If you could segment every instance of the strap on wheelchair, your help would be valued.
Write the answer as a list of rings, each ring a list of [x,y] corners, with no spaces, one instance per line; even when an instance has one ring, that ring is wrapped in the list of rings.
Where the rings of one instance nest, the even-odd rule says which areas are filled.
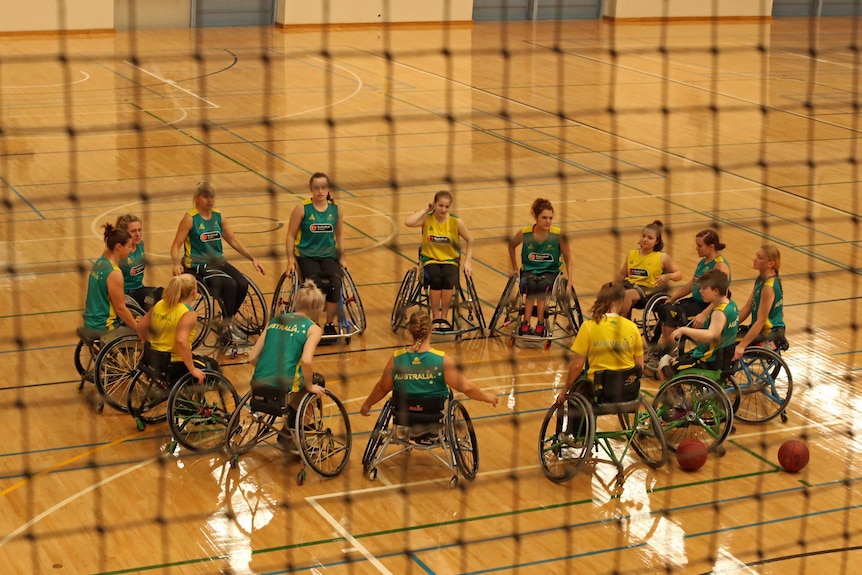
[[[288,405],[287,401],[290,391],[287,387],[259,385],[252,381],[251,390],[250,407],[252,411],[266,413],[272,415],[280,416],[288,411]]]
[[[595,388],[597,392],[596,399],[598,403],[622,403],[637,400],[639,396],[640,382],[643,370],[638,366],[625,370],[606,370],[598,371],[593,374]]]
[[[396,424],[409,426],[442,422],[443,414],[448,396],[441,396],[419,397],[393,392],[393,405],[395,409],[394,415]]]

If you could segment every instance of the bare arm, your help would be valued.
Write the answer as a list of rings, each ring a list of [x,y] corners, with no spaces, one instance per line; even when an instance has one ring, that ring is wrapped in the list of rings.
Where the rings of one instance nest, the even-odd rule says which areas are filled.
[[[116,314],[122,321],[127,326],[138,331],[137,321],[127,307],[125,301],[123,273],[118,270],[110,272],[107,279],[108,295],[111,304]]]
[[[666,253],[662,253],[661,262],[663,273],[658,279],[658,285],[665,285],[672,281],[675,282],[680,281],[682,277],[682,273],[670,256]]]
[[[566,382],[563,388],[557,397],[557,403],[561,403],[565,402],[566,396],[574,383],[582,373],[586,362],[586,357],[576,353],[573,354],[566,377]]]
[[[301,224],[304,212],[302,204],[296,206],[292,212],[288,223],[288,227],[285,241],[286,245],[287,261],[287,265],[285,273],[289,276],[295,269],[296,263],[294,251],[295,247],[296,235]]]
[[[267,330],[264,328],[259,337],[250,351],[248,357],[249,361],[252,365],[256,365],[262,351],[264,347]]]
[[[626,280],[628,276],[628,260],[626,259],[617,274],[615,281],[620,282]]]
[[[139,338],[144,342],[148,340],[150,333],[149,331],[151,323],[152,307],[143,317],[138,320],[137,325],[137,330]]]
[[[478,387],[459,370],[454,360],[447,356],[444,356],[444,377],[447,385],[451,388],[465,394],[469,398],[491,404],[493,406],[497,406],[498,400],[496,395],[485,392]]]
[[[573,274],[573,264],[571,256],[570,245],[566,235],[561,234],[560,239],[561,256],[565,262],[566,270],[566,276],[568,279],[569,285],[572,286],[574,281]]]
[[[343,241],[343,215],[340,209],[338,212],[338,217],[335,228],[336,244],[338,248],[338,256],[339,262],[342,267],[346,268],[345,251]]]
[[[422,227],[426,217],[429,213],[433,212],[434,208],[433,204],[429,203],[426,207],[415,212],[405,220],[405,226],[413,228]]]
[[[202,383],[205,378],[205,374],[194,364],[190,341],[192,331],[197,321],[197,313],[190,311],[184,314],[177,325],[176,336],[176,346],[182,360],[189,372],[198,382]]]
[[[265,275],[264,269],[258,261],[256,257],[252,254],[247,249],[238,237],[234,234],[230,225],[229,224],[227,219],[223,217],[222,220],[222,232],[225,239],[236,251],[251,261],[256,270],[263,275]]]
[[[462,266],[465,275],[472,276],[472,264],[471,266],[473,247],[474,242],[472,236],[463,220],[459,218],[458,221],[458,231],[460,236],[464,239],[465,247],[465,257]]]
[[[509,242],[508,247],[512,272],[514,274],[518,273],[520,267],[515,250],[523,241],[523,230],[518,230],[514,235]]]
[[[758,314],[748,331],[741,341],[737,344],[734,355],[734,359],[738,359],[742,357],[746,347],[762,332],[775,299],[775,292],[773,287],[769,286],[763,286],[759,303]],[[751,311],[752,298],[750,298],[744,309],[747,317]],[[740,311],[740,322],[744,319]]]
[[[674,291],[669,298],[668,303],[673,303],[681,299],[690,294],[691,294],[694,282],[693,278],[685,284]]]
[[[709,327],[705,329],[690,327],[680,327],[673,332],[672,336],[675,340],[684,335],[696,341],[706,343],[715,342],[719,340],[722,332],[726,324],[726,317],[724,313],[717,311],[713,311],[710,319],[710,323]]]
[[[187,212],[182,218],[171,246],[171,257],[173,265],[173,275],[180,275],[185,272],[181,261],[183,245],[188,237],[192,224],[192,218]]]
[[[305,381],[305,390],[309,393],[314,393],[319,397],[325,394],[325,388],[313,383],[314,368],[313,363],[314,354],[322,336],[322,330],[318,325],[314,324],[309,328],[307,338],[303,348],[301,359],[303,377]]]
[[[392,378],[392,374],[394,363],[394,357],[391,356],[380,378],[360,408],[360,413],[364,416],[368,416],[370,411],[371,407],[377,403],[393,390],[394,382]]]

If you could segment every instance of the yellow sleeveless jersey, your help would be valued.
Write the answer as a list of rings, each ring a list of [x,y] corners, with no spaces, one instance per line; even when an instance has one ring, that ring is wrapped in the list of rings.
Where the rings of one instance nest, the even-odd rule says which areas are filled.
[[[152,309],[150,329],[151,333],[149,341],[152,348],[157,351],[170,352],[172,362],[182,361],[176,342],[177,325],[184,314],[192,310],[186,303],[180,303],[170,308],[165,300],[160,300]],[[194,336],[194,329],[190,335],[190,344]]]
[[[626,280],[632,284],[651,289],[657,286],[658,277],[664,272],[661,263],[662,252],[654,251],[644,256],[641,255],[639,249],[634,249],[629,252],[627,259],[627,275]]]
[[[460,247],[458,227],[458,217],[450,214],[443,223],[437,221],[433,213],[425,217],[422,230],[421,256],[422,262],[428,264],[458,264],[460,256]]]

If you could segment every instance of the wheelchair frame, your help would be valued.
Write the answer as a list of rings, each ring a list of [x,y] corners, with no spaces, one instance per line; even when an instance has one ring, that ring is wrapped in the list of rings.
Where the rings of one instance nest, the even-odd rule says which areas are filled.
[[[625,478],[623,462],[631,447],[649,467],[658,468],[666,464],[669,450],[659,418],[643,393],[639,391],[637,399],[621,402],[592,403],[582,393],[570,392],[564,404],[554,403],[546,414],[541,427],[538,444],[538,454],[543,471],[550,480],[561,483],[572,479],[589,460],[613,464],[617,469],[616,484],[621,487]],[[616,414],[620,424],[621,429],[602,431],[598,429],[597,417]],[[613,447],[611,441],[624,441],[624,447],[619,455]],[[576,418],[579,423],[577,430],[569,430],[569,421]],[[592,457],[592,453],[601,449],[608,459]]]
[[[520,335],[518,331],[524,315],[526,295],[520,293],[520,272],[510,276],[500,298],[489,325],[489,331],[492,335],[499,334],[509,338],[508,343],[513,346],[516,341],[528,342],[529,341],[540,342],[548,350],[553,341],[572,337],[576,335],[583,321],[583,316],[579,301],[573,285],[568,290],[569,282],[561,272],[557,275],[551,292],[547,295],[545,313],[545,334],[541,336],[531,335]]]
[[[247,452],[257,445],[275,437],[283,437],[293,444],[301,459],[303,467],[297,474],[297,483],[301,485],[306,478],[305,467],[309,467],[319,476],[327,478],[339,475],[347,464],[352,448],[352,435],[348,414],[342,402],[330,391],[326,389],[322,398],[310,393],[305,394],[293,416],[295,421],[292,426],[285,425],[291,411],[287,401],[290,391],[274,388],[275,397],[259,402],[252,399],[254,391],[250,390],[242,399],[231,417],[227,427],[225,442],[231,457],[231,468],[237,468],[240,455]]]
[[[434,329],[432,333],[454,335],[457,341],[465,334],[475,332],[482,338],[485,333],[486,325],[480,301],[472,277],[465,274],[466,294],[461,282],[461,273],[459,265],[459,280],[455,287],[450,309],[452,330],[446,330]],[[394,333],[408,325],[409,310],[414,307],[426,310],[431,316],[429,288],[424,282],[423,267],[421,261],[417,266],[407,271],[402,281],[391,312],[390,325]]]
[[[342,267],[342,286],[338,304],[337,325],[339,333],[334,335],[323,335],[321,340],[333,342],[343,337],[345,342],[349,344],[353,336],[363,333],[367,326],[364,308],[354,281],[347,268]],[[276,287],[270,309],[271,317],[275,317],[283,313],[290,313],[294,311],[294,296],[300,284],[300,274],[298,269],[289,275],[283,273]]]
[[[215,318],[216,312],[216,302],[218,302],[218,314],[221,315],[222,303],[214,298],[202,278],[196,276],[199,297],[193,304],[193,310],[198,314],[198,318],[195,335],[191,345],[193,350],[201,345],[212,350],[214,354],[223,353],[232,359],[236,358],[241,352],[252,346],[253,342],[242,342],[236,341],[232,338],[228,341],[224,335],[230,333],[222,329],[223,323]],[[268,319],[266,302],[260,289],[254,281],[244,273],[243,275],[250,285],[247,294],[233,320],[234,326],[249,337],[260,335],[265,328]],[[208,344],[207,339],[211,333],[217,334],[215,340]]]
[[[479,465],[479,455],[476,437],[472,422],[466,409],[460,401],[453,399],[451,392],[438,422],[428,423],[401,424],[395,421],[395,409],[392,396],[387,400],[382,409],[371,433],[362,460],[364,473],[369,480],[376,479],[380,464],[402,453],[408,453],[414,450],[427,452],[447,467],[452,474],[449,486],[456,487],[459,481],[458,472],[469,482],[476,478]],[[440,447],[447,453],[445,458],[433,451]],[[390,445],[395,445],[398,449],[390,453],[386,453]]]
[[[168,452],[173,453],[176,449],[178,444],[192,451],[216,451],[223,447],[227,425],[240,399],[232,383],[220,372],[209,369],[202,369],[206,379],[200,384],[189,374],[184,375],[171,389],[167,400],[166,415],[173,439],[169,444]]]

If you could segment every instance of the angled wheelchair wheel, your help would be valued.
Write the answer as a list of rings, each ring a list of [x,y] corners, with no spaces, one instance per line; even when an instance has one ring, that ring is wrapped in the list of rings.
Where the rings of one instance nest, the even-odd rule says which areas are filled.
[[[494,331],[504,327],[518,314],[521,306],[519,293],[518,292],[519,276],[516,274],[510,276],[498,302],[488,327],[489,333],[493,335]]]
[[[286,313],[292,312],[294,308],[294,297],[298,287],[298,276],[296,272],[289,274],[283,273],[277,284],[271,305],[270,314],[270,318]]]
[[[740,404],[733,414],[743,421],[753,423],[762,423],[781,415],[783,421],[787,421],[786,410],[792,395],[792,377],[788,366],[780,355],[769,349],[758,347],[747,347],[731,379],[739,386]]]
[[[570,286],[566,278],[560,274],[554,284],[554,288],[553,292],[557,307],[569,324],[568,329],[569,332],[576,334],[583,320],[580,304],[574,289],[573,285]]]
[[[368,443],[365,450],[362,458],[363,470],[370,479],[375,478],[370,476],[373,468],[376,477],[376,469],[373,465],[380,455],[380,451],[383,446],[391,428],[394,411],[391,398],[385,403],[377,419],[374,427],[370,434]]]
[[[194,328],[193,337],[191,344],[192,349],[197,349],[205,340],[210,331],[215,312],[213,299],[207,287],[201,279],[197,277],[196,284],[198,296],[191,305],[197,316],[196,324]]]
[[[138,363],[143,353],[144,345],[135,333],[118,337],[103,345],[94,362],[94,382],[105,403],[118,411],[127,412],[127,396],[131,382],[137,370]]]
[[[450,400],[449,404],[445,430],[448,444],[453,453],[455,462],[463,477],[469,480],[473,480],[478,472],[479,462],[478,444],[473,426],[467,410],[462,403],[456,400]]]
[[[349,419],[346,409],[338,398],[327,389],[321,398],[313,394],[307,394],[302,400],[297,411],[296,424],[296,434],[302,459],[313,471],[324,477],[334,477],[342,472],[348,461],[352,446],[352,437]]]
[[[127,410],[134,417],[139,428],[143,428],[143,424],[152,424],[165,421],[167,410],[167,402],[170,390],[167,382],[156,380],[140,370],[137,370],[130,383],[127,395]]]
[[[94,359],[91,347],[87,345],[81,340],[79,340],[76,345],[73,358],[75,367],[78,374],[83,377],[92,367]]]
[[[410,299],[417,286],[418,280],[418,270],[414,267],[406,273],[401,283],[391,314],[390,322],[393,332],[397,332],[397,330],[405,325],[407,309],[410,303]]]
[[[543,471],[548,479],[560,483],[570,480],[577,474],[589,458],[595,441],[595,416],[587,400],[580,394],[574,393],[569,395],[565,404],[554,403],[545,415],[541,428],[538,445],[539,458]]]
[[[657,310],[668,301],[669,297],[667,293],[658,293],[650,296],[645,303],[641,323],[641,327],[647,349],[651,349],[659,343],[661,336],[661,321]]]
[[[683,373],[662,385],[653,401],[653,407],[661,423],[668,446],[673,452],[683,440],[691,438],[698,439],[707,447],[708,451],[718,451],[732,429],[733,413],[731,402],[724,389],[709,378],[699,375]]]
[[[261,412],[252,411],[250,404],[251,392],[250,390],[240,401],[229,420],[225,439],[228,452],[233,456],[245,453],[258,444],[273,436],[278,432],[275,427],[278,416]]]
[[[480,328],[480,332],[483,336],[487,325],[484,318],[481,302],[477,293],[474,280],[471,276],[465,276],[466,280],[467,294],[468,301],[463,303],[467,304],[468,311],[468,319],[472,319],[472,323]]]
[[[198,383],[189,373],[172,387],[168,400],[167,417],[172,435],[178,443],[191,450],[214,450],[222,447],[226,438],[226,430],[232,415],[240,399],[231,383],[221,373],[204,369],[205,379],[203,383]]]
[[[344,326],[347,333],[358,333],[363,332],[366,328],[366,318],[364,309],[355,282],[347,269],[343,267],[341,303],[343,307],[344,320],[348,325]]]
[[[249,283],[249,288],[247,294],[234,319],[234,325],[247,335],[259,335],[265,329],[268,317],[267,307],[261,291],[255,283],[247,276],[245,276]]]
[[[669,450],[660,421],[654,409],[644,396],[640,396],[638,410],[634,413],[620,413],[619,417],[622,428],[633,434],[631,441],[631,446],[644,462],[651,467],[658,468],[665,464],[669,454]]]

